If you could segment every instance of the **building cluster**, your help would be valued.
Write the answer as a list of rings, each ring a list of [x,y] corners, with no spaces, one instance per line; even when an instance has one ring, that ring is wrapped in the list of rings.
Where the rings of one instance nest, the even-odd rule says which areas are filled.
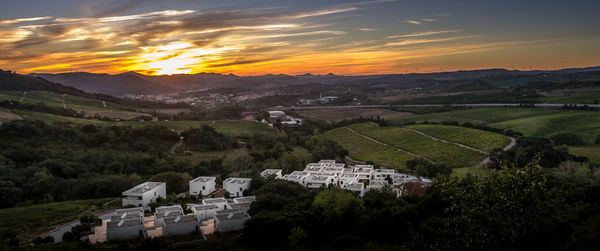
[[[303,171],[295,171],[289,174],[283,175],[279,169],[270,169],[264,170],[261,174],[264,178],[272,177],[298,183],[310,189],[318,189],[331,186],[337,186],[350,191],[355,192],[361,196],[369,190],[380,189],[386,186],[390,187],[394,191],[398,197],[407,194],[412,194],[423,195],[427,186],[433,184],[431,180],[423,177],[419,177],[407,174],[397,173],[392,169],[376,169],[371,165],[358,165],[346,167],[344,163],[336,163],[335,160],[322,160],[317,163],[309,163]]]
[[[282,124],[286,124],[292,126],[296,126],[301,124],[301,119],[291,117],[285,114],[285,112],[281,111],[268,111],[269,115],[268,119],[262,121],[262,122],[271,126],[273,126],[274,123],[278,122]]]
[[[251,179],[231,177],[223,181],[223,188],[233,199],[226,199],[222,197],[202,199],[199,204],[188,204],[187,212],[179,205],[156,207],[153,216],[144,217],[144,212],[150,209],[149,205],[161,198],[166,198],[166,184],[162,182],[146,182],[123,192],[123,206],[135,206],[132,208],[119,209],[111,214],[106,224],[106,239],[128,239],[148,236],[148,231],[161,230],[161,235],[182,235],[202,232],[201,227],[211,220],[215,230],[223,232],[243,229],[243,223],[251,217],[247,212],[256,197],[252,196],[244,197],[244,191],[250,189]],[[392,169],[377,169],[370,165],[363,165],[347,166],[343,163],[337,163],[333,160],[322,160],[317,163],[309,163],[303,171],[297,171],[284,175],[280,169],[266,169],[260,174],[264,178],[282,179],[300,184],[310,189],[318,189],[333,186],[337,186],[356,193],[362,196],[368,191],[390,187],[399,196],[410,194],[423,195],[427,186],[433,182],[429,179],[396,172]],[[216,177],[201,176],[189,181],[189,194],[207,196],[216,191]]]
[[[329,103],[339,98],[336,96],[325,96],[319,95],[321,96],[317,99],[299,99],[297,103],[301,105],[305,105],[324,104]]]
[[[255,199],[254,196],[243,197],[243,191],[249,189],[251,179],[237,178],[229,178],[223,182],[223,186],[234,198],[229,200],[222,197],[218,198],[207,198],[196,204],[187,204],[188,213],[179,205],[156,207],[153,216],[144,217],[144,212],[150,209],[149,204],[160,198],[166,198],[166,184],[162,182],[146,182],[124,192],[123,193],[123,206],[136,206],[132,208],[117,209],[109,216],[105,226],[106,230],[106,236],[107,240],[142,238],[148,237],[150,231],[159,231],[161,235],[184,235],[202,232],[201,227],[212,220],[211,224],[215,230],[223,232],[243,229],[243,223],[251,217],[246,213]],[[207,195],[215,191],[215,177],[198,177],[190,182],[190,194]]]

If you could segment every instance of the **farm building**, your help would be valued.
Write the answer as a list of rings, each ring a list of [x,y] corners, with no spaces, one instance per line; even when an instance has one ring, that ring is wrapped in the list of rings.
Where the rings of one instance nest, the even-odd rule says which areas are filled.
[[[122,206],[132,206],[148,208],[148,204],[155,202],[157,198],[166,198],[166,183],[162,182],[145,182],[135,187],[123,192],[122,194],[124,197],[122,200]]]
[[[216,181],[216,177],[202,176],[201,176],[194,179],[189,182],[189,193],[190,195],[194,195],[196,196],[200,194],[204,196],[205,196],[211,193],[215,190]]]

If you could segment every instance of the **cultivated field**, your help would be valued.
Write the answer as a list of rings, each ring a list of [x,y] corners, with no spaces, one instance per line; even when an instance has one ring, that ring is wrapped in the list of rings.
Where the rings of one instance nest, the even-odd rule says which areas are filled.
[[[3,109],[0,108],[0,123],[13,120],[17,120],[22,119],[22,117],[14,113],[9,110]]]
[[[404,127],[378,127],[373,123],[361,123],[349,126],[359,133],[395,147],[414,153],[429,159],[435,162],[442,162],[447,164],[452,167],[462,167],[475,165],[481,161],[485,156],[483,153],[447,142],[439,141],[413,131],[408,130]],[[436,126],[438,130],[445,130],[447,126]]]
[[[116,198],[106,198],[102,199],[98,199],[58,202],[52,203],[2,209],[0,211],[0,216],[2,219],[0,222],[0,232],[9,231],[26,234],[23,238],[31,238],[42,232],[52,230],[53,226],[73,220],[84,214],[106,210],[113,208],[117,208],[121,206],[121,200],[117,199],[115,203],[106,204]]]
[[[317,109],[296,110],[293,111],[297,113],[302,116],[317,120],[336,121],[340,121],[346,119],[358,118],[360,117],[367,118],[372,116],[374,118],[378,116],[382,118],[387,118],[407,116],[413,114],[406,112],[402,112],[394,111],[389,109],[369,108],[359,108],[350,107],[346,108]]]
[[[335,141],[348,151],[351,158],[361,161],[372,161],[377,164],[383,166],[388,167],[405,168],[405,162],[416,157],[402,152],[386,146],[377,143],[355,134],[346,128],[337,128],[321,134],[322,137]]]
[[[388,127],[379,127],[373,123],[360,123],[351,125],[347,128],[336,128],[321,135],[326,138],[337,142],[348,151],[351,158],[361,161],[372,161],[377,164],[390,167],[405,167],[405,161],[419,157],[423,157],[434,162],[442,162],[454,168],[476,166],[486,157],[485,153],[497,147],[504,147],[510,142],[509,138],[503,135],[473,129],[440,125],[419,125]]]
[[[432,122],[455,121],[462,123],[467,122],[504,129],[510,129],[521,132],[526,136],[531,136],[546,137],[552,134],[560,132],[572,132],[581,136],[588,144],[593,142],[596,136],[600,134],[600,112],[596,111],[580,111],[556,109],[530,108],[502,107],[495,108],[485,108],[463,109],[454,111],[421,115],[416,115],[391,119],[391,123],[401,124],[415,121],[418,122],[428,121]]]
[[[106,116],[111,118],[128,119],[134,118],[140,116],[149,116],[148,114],[137,111],[137,108],[109,102],[103,102],[100,100],[92,99],[69,95],[64,95],[64,107],[63,105],[63,96],[57,93],[41,91],[31,91],[26,93],[25,98],[23,98],[23,103],[36,104],[42,102],[49,106],[63,107],[85,112],[87,116],[97,114],[100,116]],[[0,92],[0,100],[20,100],[23,96],[23,92],[6,92]]]
[[[478,149],[486,152],[490,152],[495,149],[504,147],[510,143],[510,139],[503,135],[486,131],[462,127],[456,126],[423,125],[411,125],[406,127],[412,129],[425,133],[434,137],[458,143]]]

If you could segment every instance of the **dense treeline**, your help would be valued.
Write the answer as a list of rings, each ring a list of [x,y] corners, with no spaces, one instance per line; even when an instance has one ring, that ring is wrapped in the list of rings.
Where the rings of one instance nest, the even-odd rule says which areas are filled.
[[[188,167],[174,160],[167,152],[166,148],[178,140],[177,134],[164,127],[156,126],[141,128],[119,127],[98,127],[94,125],[76,126],[68,124],[58,124],[48,125],[40,121],[21,120],[4,123],[0,128],[0,208],[18,205],[56,201],[119,196],[121,192],[133,185],[141,183],[142,177],[169,171],[180,171]]]
[[[249,212],[253,217],[248,221],[239,245],[245,248],[260,250],[270,249],[323,250],[367,249],[376,250],[483,250],[546,249],[557,250],[592,250],[600,248],[600,178],[597,171],[580,165],[575,167],[543,168],[535,161],[524,166],[496,172],[485,178],[445,179],[438,180],[423,197],[407,196],[398,199],[388,190],[368,192],[361,198],[347,191],[336,188],[331,188],[320,192],[310,191],[299,185],[282,181],[273,181],[263,186],[257,193],[257,199]]]

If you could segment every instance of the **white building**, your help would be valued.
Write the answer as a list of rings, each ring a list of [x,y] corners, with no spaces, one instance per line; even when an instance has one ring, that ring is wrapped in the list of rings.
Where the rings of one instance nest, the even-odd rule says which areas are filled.
[[[214,216],[215,224],[215,229],[221,232],[234,231],[243,229],[243,225],[246,220],[250,219],[250,217],[245,211],[237,210],[224,210],[226,211],[219,212]]]
[[[188,206],[192,211],[198,221],[203,221],[214,218],[214,216],[219,209],[219,206],[216,204],[202,204],[200,205],[192,205]]]
[[[308,173],[301,171],[295,171],[290,174],[285,175],[281,178],[288,181],[295,182],[299,184],[304,186],[306,183],[306,178],[308,177]]]
[[[380,180],[392,179],[394,178],[395,170],[391,169],[375,169],[373,172],[373,179]]]
[[[199,226],[202,225],[197,220],[194,215],[182,215],[180,216],[164,218],[164,222],[163,233],[165,236],[172,235],[185,235],[200,232]]]
[[[123,196],[125,196],[122,200],[122,205],[125,206],[129,206],[129,205],[146,208],[149,208],[148,204],[155,202],[157,198],[166,198],[166,184],[163,182],[146,182],[141,184],[122,193]]]
[[[361,197],[363,196],[365,191],[364,184],[365,183],[357,182],[351,182],[342,186],[343,189],[349,190],[349,191],[358,193]]]
[[[115,214],[111,215],[110,221],[106,223],[106,234],[108,240],[123,239],[145,238],[147,234],[143,222],[143,208],[139,207],[138,208],[122,209],[116,210]]]
[[[229,178],[224,181],[223,182],[223,188],[228,191],[231,197],[239,197],[243,196],[243,192],[244,190],[248,190],[250,187],[251,179],[247,178]]]
[[[164,219],[167,218],[179,216],[185,215],[184,214],[183,208],[179,205],[174,205],[172,206],[162,206],[155,209],[155,225],[156,227],[160,227],[164,226]]]
[[[189,193],[190,195],[194,195],[196,196],[200,194],[204,196],[205,196],[215,191],[216,179],[216,177],[202,176],[201,176],[194,179],[189,182]]]
[[[250,202],[250,203],[256,200],[256,197],[254,196],[247,196],[245,197],[233,198],[233,202],[236,203],[241,203]]]
[[[203,199],[201,203],[205,205],[214,204],[218,206],[218,211],[229,209],[229,205],[227,200],[221,197],[217,198],[211,198]]]
[[[261,177],[265,179],[269,178],[273,178],[278,179],[282,178],[282,170],[280,169],[265,169],[265,170],[261,172]]]
[[[340,187],[344,187],[344,185],[351,183],[357,183],[359,174],[353,173],[342,173],[338,179],[338,184]]]
[[[306,186],[311,189],[327,188],[330,184],[334,184],[334,176],[324,175],[312,175],[314,176],[309,176],[307,180],[306,181]]]
[[[382,180],[372,180],[367,187],[367,190],[378,190],[382,188],[388,184],[386,181]]]

